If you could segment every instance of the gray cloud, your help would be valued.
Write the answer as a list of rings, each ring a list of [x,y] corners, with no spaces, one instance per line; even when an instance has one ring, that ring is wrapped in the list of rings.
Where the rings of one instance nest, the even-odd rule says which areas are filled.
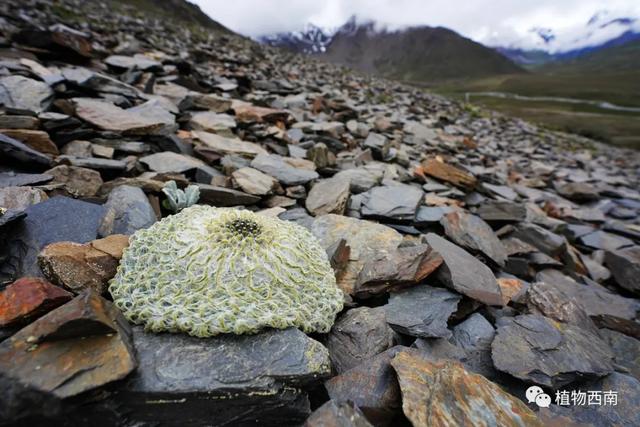
[[[485,44],[529,48],[544,47],[548,50],[555,51],[584,46],[618,35],[625,29],[621,26],[613,25],[588,35],[585,24],[597,13],[602,13],[602,22],[622,16],[640,18],[640,2],[635,0],[442,0],[234,0],[190,0],[196,3],[211,17],[234,31],[252,37],[279,32],[301,30],[308,22],[327,28],[338,27],[354,14],[363,20],[373,19],[391,30],[414,25],[445,26],[452,29],[467,37]],[[549,28],[557,37],[545,47],[539,36],[532,32],[532,28]],[[640,19],[635,22],[635,28],[640,32]]]

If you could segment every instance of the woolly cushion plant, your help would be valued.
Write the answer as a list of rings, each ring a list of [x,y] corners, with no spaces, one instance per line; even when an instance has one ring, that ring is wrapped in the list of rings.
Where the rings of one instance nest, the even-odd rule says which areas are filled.
[[[343,304],[343,295],[336,282],[326,254],[312,234],[297,224],[241,210],[195,205],[135,233],[125,251],[116,275],[110,283],[109,290],[116,304],[131,322],[144,325],[146,330],[155,331],[185,332],[202,338],[223,333],[245,334],[257,332],[264,327],[283,328],[294,326],[306,332],[328,332]]]

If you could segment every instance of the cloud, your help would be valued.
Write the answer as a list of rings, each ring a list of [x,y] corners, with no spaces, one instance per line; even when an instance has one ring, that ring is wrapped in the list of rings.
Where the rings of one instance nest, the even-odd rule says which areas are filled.
[[[416,25],[442,26],[450,28],[469,38],[491,46],[509,46],[525,48],[543,48],[550,51],[560,51],[583,46],[619,35],[625,30],[626,26],[613,24],[603,30],[593,31],[589,34],[587,23],[594,15],[600,13],[600,20],[604,23],[607,18],[629,17],[638,18],[634,24],[635,30],[640,31],[640,1],[636,0],[406,0],[237,0],[191,0],[199,5],[205,13],[232,30],[251,37],[280,32],[298,31],[309,22],[325,28],[337,28],[354,14],[363,20],[373,20],[385,25],[391,30]],[[547,43],[535,32],[535,28],[549,29],[555,35],[555,39]]]

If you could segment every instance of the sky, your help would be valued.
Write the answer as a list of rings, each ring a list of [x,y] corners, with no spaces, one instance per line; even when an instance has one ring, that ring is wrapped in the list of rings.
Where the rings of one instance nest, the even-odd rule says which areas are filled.
[[[621,34],[627,29],[628,25],[612,24],[600,29],[599,26],[616,18],[627,17],[636,19],[630,26],[640,32],[640,0],[230,0],[189,0],[195,3],[212,18],[234,31],[250,37],[302,30],[308,22],[329,30],[337,28],[355,14],[359,21],[373,20],[390,31],[409,26],[424,25],[446,27],[485,45],[523,48],[528,49],[541,48],[551,52],[563,51],[600,43]],[[556,36],[546,43],[538,34],[539,30]],[[586,25],[596,13],[599,17],[594,24]]]

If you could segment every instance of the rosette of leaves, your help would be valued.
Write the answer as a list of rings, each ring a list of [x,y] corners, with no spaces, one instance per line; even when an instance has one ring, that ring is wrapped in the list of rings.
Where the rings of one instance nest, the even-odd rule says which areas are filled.
[[[200,194],[199,187],[195,185],[190,185],[184,190],[178,189],[176,182],[172,180],[167,182],[161,191],[167,196],[167,199],[163,201],[163,206],[167,209],[175,213],[180,212],[180,211],[197,203]]]
[[[343,304],[343,293],[338,287],[326,253],[312,234],[298,224],[242,210],[197,205],[165,218],[146,229],[137,231],[131,238],[115,277],[110,283],[109,290],[115,303],[132,323],[144,325],[148,331],[184,332],[199,337],[207,337],[223,333],[248,334],[257,332],[266,327],[277,328],[297,327],[306,332],[328,332]]]

